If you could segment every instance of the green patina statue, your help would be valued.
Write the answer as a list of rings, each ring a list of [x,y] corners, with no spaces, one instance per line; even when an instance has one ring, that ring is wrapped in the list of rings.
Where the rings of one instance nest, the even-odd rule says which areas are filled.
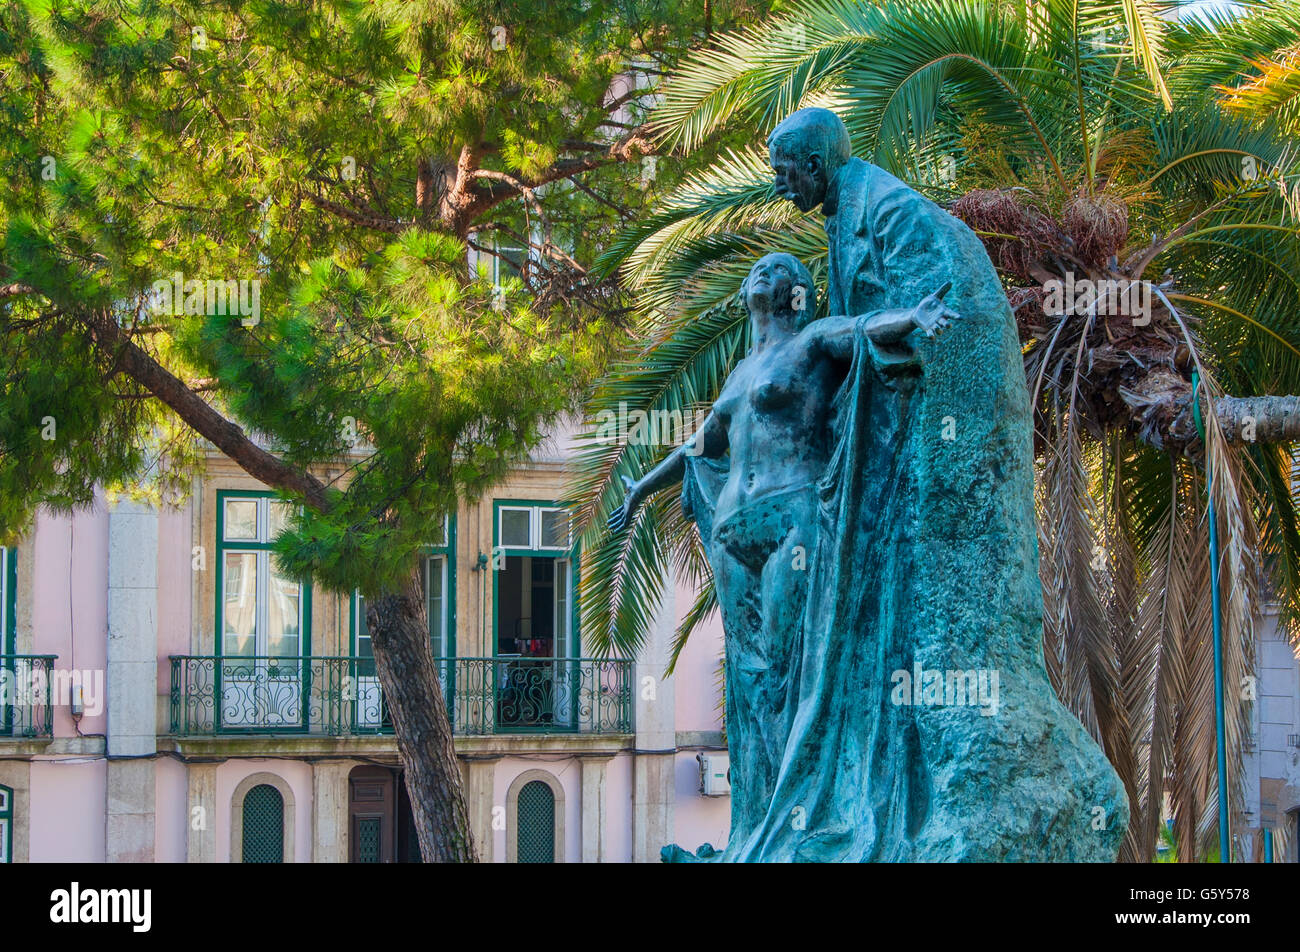
[[[681,481],[683,504],[707,547],[724,624],[732,798],[731,830],[726,850],[664,848],[665,860],[786,861],[1114,861],[1129,816],[1125,791],[1096,743],[1058,701],[1046,676],[1041,649],[1041,598],[1037,570],[1029,400],[1012,315],[988,255],[969,228],[888,173],[851,155],[845,125],[827,109],[801,109],[779,124],[768,140],[777,194],[827,217],[829,313],[836,316],[809,321],[814,297],[809,271],[790,255],[767,255],[754,266],[742,290],[752,321],[753,347],[732,373],[695,439],[630,487],[611,524],[621,528],[649,494]]]

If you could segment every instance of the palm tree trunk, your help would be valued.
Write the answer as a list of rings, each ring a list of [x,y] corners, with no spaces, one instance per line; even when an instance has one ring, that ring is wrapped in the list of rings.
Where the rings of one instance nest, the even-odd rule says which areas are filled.
[[[1204,448],[1193,418],[1192,385],[1186,378],[1167,367],[1157,367],[1118,388],[1118,401],[1110,399],[1109,406],[1123,405],[1129,422],[1136,427],[1137,435],[1147,443],[1199,462],[1203,457]],[[1213,406],[1226,441],[1239,444],[1275,444],[1300,440],[1300,396],[1271,395],[1255,397],[1219,397]]]
[[[404,591],[387,593],[367,602],[367,622],[379,680],[393,721],[422,858],[427,862],[475,862],[476,855],[452,732],[435,667],[418,574],[412,572]]]
[[[1215,407],[1224,436],[1231,442],[1283,443],[1300,439],[1300,396],[1266,396],[1262,397],[1223,397],[1216,401]]]

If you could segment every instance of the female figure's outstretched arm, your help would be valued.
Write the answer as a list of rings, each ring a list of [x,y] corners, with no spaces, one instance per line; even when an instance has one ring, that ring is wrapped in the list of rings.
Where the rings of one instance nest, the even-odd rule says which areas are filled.
[[[714,411],[710,413],[698,431],[639,480],[634,481],[624,476],[627,494],[622,504],[611,513],[608,525],[611,532],[618,532],[631,524],[637,510],[646,499],[658,491],[681,482],[685,471],[685,457],[689,455],[717,458],[723,455],[728,447],[726,426]]]

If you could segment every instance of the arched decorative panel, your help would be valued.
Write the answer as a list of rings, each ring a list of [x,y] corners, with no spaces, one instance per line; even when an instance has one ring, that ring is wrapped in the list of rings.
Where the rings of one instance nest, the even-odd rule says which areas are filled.
[[[250,789],[244,798],[243,835],[243,863],[284,863],[284,801],[279,791],[269,784],[261,784]]]

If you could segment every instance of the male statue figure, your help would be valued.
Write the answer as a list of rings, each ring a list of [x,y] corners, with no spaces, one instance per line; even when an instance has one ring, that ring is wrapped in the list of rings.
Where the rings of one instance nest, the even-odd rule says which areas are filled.
[[[1044,670],[1034,508],[1030,406],[1019,344],[1001,283],[980,241],[966,225],[885,171],[851,155],[846,126],[828,109],[799,109],[776,127],[768,139],[775,191],[806,212],[819,207],[827,220],[829,314],[862,317],[909,308],[951,281],[944,304],[960,317],[941,339],[915,330],[895,346],[881,346],[863,334],[831,422],[836,448],[821,486],[819,536],[811,571],[793,726],[765,822],[743,847],[726,851],[736,859],[1113,861],[1128,823],[1127,795],[1099,746],[1057,699]]]

